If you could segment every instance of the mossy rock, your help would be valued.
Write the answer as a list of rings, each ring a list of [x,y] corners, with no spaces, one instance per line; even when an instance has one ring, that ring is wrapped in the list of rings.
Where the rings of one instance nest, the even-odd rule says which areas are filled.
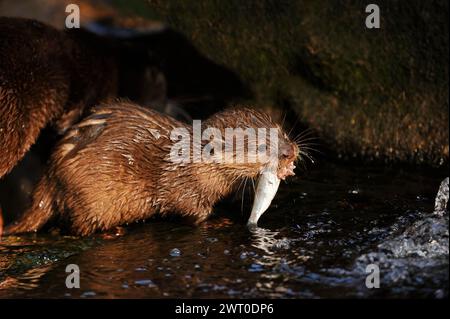
[[[136,13],[150,19],[158,19],[184,34],[206,56],[236,72],[253,91],[254,104],[272,104],[275,108],[286,104],[296,112],[301,122],[315,130],[331,148],[340,155],[438,165],[447,164],[449,152],[448,137],[448,1],[377,1],[381,14],[381,29],[367,29],[365,25],[367,1],[342,2],[261,0],[262,1],[176,0],[129,1],[114,0],[116,7],[128,13]]]

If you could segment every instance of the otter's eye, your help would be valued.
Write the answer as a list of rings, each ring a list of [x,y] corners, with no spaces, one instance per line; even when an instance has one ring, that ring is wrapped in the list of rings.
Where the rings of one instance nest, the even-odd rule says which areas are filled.
[[[267,146],[266,144],[260,144],[258,147],[258,152],[263,153],[261,152],[266,152]]]
[[[281,157],[284,159],[286,159],[290,158],[294,156],[294,151],[295,153],[294,147],[291,145],[285,145],[282,149],[281,153]]]

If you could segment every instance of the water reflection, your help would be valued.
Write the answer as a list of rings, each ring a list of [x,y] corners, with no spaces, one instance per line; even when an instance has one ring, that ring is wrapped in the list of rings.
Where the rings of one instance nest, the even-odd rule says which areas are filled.
[[[278,240],[276,237],[280,234],[278,231],[274,231],[264,228],[256,227],[249,229],[251,233],[252,237],[252,246],[265,252],[269,256],[274,254],[273,247],[277,244]]]
[[[295,180],[287,187],[282,186],[270,209],[261,220],[261,228],[249,229],[244,225],[247,217],[230,207],[220,208],[216,216],[199,227],[186,226],[177,222],[153,220],[143,224],[131,225],[119,236],[98,235],[83,239],[43,234],[4,238],[0,244],[0,297],[131,298],[176,298],[181,297],[216,298],[293,298],[395,296],[440,296],[448,294],[448,215],[432,217],[435,194],[441,179],[418,174],[413,175],[362,168],[345,169],[332,166],[326,172]],[[410,242],[404,240],[415,235],[420,233],[421,252],[428,246],[435,252],[437,246],[426,240],[431,233],[441,248],[437,259],[431,256],[399,258],[391,254],[383,261],[380,249],[396,251]],[[366,264],[375,260],[389,266],[383,269],[388,280],[383,288],[374,292],[367,289],[364,284]],[[65,266],[70,263],[78,264],[81,272],[81,290],[70,290],[65,287]]]

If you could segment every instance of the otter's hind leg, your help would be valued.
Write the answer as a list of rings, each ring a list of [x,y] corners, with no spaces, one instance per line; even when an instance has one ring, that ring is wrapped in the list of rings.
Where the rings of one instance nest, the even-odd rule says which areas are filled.
[[[48,182],[46,177],[44,177],[37,186],[33,195],[33,202],[31,207],[16,221],[6,226],[3,232],[4,235],[18,234],[20,233],[35,232],[42,228],[55,214],[53,207],[53,199],[51,195],[53,188]]]
[[[1,149],[0,164],[0,178],[9,173],[16,164],[24,155],[27,150],[34,142],[37,136],[29,136],[27,133],[30,129],[26,127],[30,124],[25,121],[23,112],[20,107],[17,98],[9,91],[3,90],[0,86],[0,145]]]
[[[37,92],[30,92],[36,95],[32,97],[28,96],[20,90],[7,89],[6,87],[2,87],[0,82],[0,178],[9,173],[16,164],[23,158],[25,154],[36,141],[42,129],[55,118],[59,116],[63,109],[67,94],[66,90],[62,88],[51,89],[45,90],[37,89]],[[30,86],[34,84],[30,82]],[[44,77],[43,81],[47,80]]]
[[[0,239],[3,233],[3,214],[1,206],[0,207]]]

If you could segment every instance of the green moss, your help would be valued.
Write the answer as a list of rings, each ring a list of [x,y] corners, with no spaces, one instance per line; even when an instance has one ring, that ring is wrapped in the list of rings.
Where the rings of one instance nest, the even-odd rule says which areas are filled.
[[[444,0],[426,1],[378,1],[381,11],[381,29],[366,29],[364,25],[366,1],[341,2],[264,0],[256,1],[188,0],[184,1],[164,0],[141,1],[137,0],[112,0],[120,8],[147,18],[161,20],[186,35],[201,52],[211,59],[235,71],[254,91],[254,103],[276,103],[280,98],[288,102],[305,123],[316,129],[334,148],[337,152],[398,160],[426,161],[437,163],[448,161],[448,2]]]

